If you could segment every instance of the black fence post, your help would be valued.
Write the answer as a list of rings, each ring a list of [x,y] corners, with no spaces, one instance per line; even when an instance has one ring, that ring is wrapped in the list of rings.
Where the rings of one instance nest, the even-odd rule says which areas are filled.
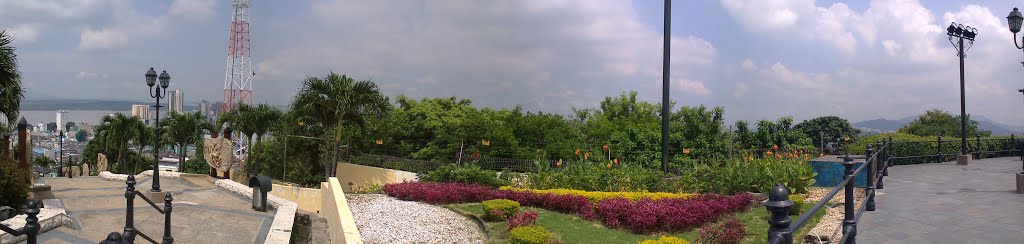
[[[867,164],[867,177],[865,193],[865,206],[867,211],[875,211],[876,207],[874,199],[875,182],[876,172],[878,168],[877,159],[878,158],[872,159],[872,156],[874,151],[870,144],[868,145],[865,153],[866,159],[865,164]]]
[[[38,215],[40,211],[40,202],[37,200],[32,200],[28,202],[26,213],[26,221],[24,233],[27,235],[27,243],[32,244],[37,243],[37,236],[39,232],[41,227],[38,221]]]
[[[844,235],[848,233],[847,242],[845,243],[855,243],[856,233],[855,207],[854,192],[855,175],[853,174],[855,165],[852,158],[847,155],[843,163],[845,176],[848,180],[845,186],[844,201],[844,212],[843,229]]]
[[[790,193],[786,187],[778,183],[770,189],[768,201],[764,204],[767,211],[769,211],[771,216],[768,221],[769,225],[768,234],[768,243],[776,243],[793,244],[793,232],[790,228],[791,220],[788,215],[789,208],[795,204],[789,198]]]
[[[173,244],[174,240],[171,235],[171,224],[172,202],[173,199],[171,193],[165,193],[165,197],[164,199],[165,203],[164,210],[165,219],[164,234],[162,244]]]
[[[942,161],[942,152],[941,148],[942,144],[942,137],[940,134],[937,138],[937,148],[936,159],[936,163],[941,163]]]
[[[975,150],[977,155],[975,158],[980,159],[983,157],[981,148],[982,146],[980,139],[980,135],[976,135],[976,146]]]
[[[107,237],[106,239],[100,242],[100,244],[114,244],[131,243],[126,240],[124,240],[122,235],[119,233],[115,232],[111,232]]]
[[[888,176],[888,167],[891,167],[894,159],[893,138],[890,136],[888,139],[888,144],[887,148],[888,152],[887,162],[885,166],[884,168],[883,166],[883,176]],[[878,189],[882,189],[881,178],[878,185]]]
[[[133,225],[133,220],[134,206],[133,202],[136,195],[135,186],[136,183],[134,175],[129,175],[126,181],[127,185],[125,195],[127,202],[123,239],[129,242],[134,242],[135,236],[135,229]]]

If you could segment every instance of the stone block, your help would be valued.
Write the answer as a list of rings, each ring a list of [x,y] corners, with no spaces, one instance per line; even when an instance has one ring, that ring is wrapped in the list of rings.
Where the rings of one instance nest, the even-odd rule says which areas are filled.
[[[968,154],[964,155],[958,155],[957,158],[957,165],[967,165],[970,163],[972,159],[972,155]]]

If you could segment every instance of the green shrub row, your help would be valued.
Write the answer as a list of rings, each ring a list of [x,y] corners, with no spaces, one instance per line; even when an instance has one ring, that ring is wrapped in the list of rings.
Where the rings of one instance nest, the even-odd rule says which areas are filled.
[[[777,183],[781,183],[796,193],[806,193],[808,188],[814,184],[816,174],[804,158],[783,159],[771,158],[756,158],[752,160],[747,159],[717,162],[697,163],[693,164],[691,169],[682,170],[678,185],[688,192],[731,194],[742,192],[756,192],[765,193]]]
[[[587,191],[620,192],[640,192],[644,191],[653,192],[676,192],[675,182],[670,179],[671,175],[665,173],[658,170],[647,169],[640,165],[632,164],[599,163],[584,161],[579,161],[559,167],[552,168],[547,170],[542,169],[535,173],[528,173],[526,181],[520,181],[515,187],[533,189],[571,189]]]

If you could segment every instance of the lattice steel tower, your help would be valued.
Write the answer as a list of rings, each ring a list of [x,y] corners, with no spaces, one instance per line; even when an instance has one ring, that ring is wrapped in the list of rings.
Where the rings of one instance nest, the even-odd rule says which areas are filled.
[[[221,109],[222,112],[232,111],[240,101],[251,105],[253,92],[252,87],[252,78],[254,74],[252,67],[250,33],[250,12],[251,0],[232,0],[233,10],[232,19],[230,27],[228,52],[224,85],[224,91]]]

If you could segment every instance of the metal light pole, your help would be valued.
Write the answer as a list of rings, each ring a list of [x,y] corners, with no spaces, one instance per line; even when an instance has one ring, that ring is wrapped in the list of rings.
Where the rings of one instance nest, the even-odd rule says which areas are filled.
[[[969,26],[965,26],[954,22],[947,28],[947,35],[950,42],[958,52],[960,63],[960,89],[961,111],[961,155],[958,156],[957,161],[958,164],[967,164],[970,160],[971,155],[967,153],[967,147],[966,122],[967,116],[965,111],[964,62],[965,55],[964,40],[968,40],[969,44],[968,49],[972,46],[977,34],[977,29]],[[957,43],[954,43],[954,39],[956,39]]]
[[[59,131],[58,132],[58,139],[60,150],[57,155],[57,156],[59,160],[58,173],[58,177],[60,177],[64,176],[63,171],[63,143],[64,137],[65,135],[63,130]],[[69,174],[70,176],[70,171]]]
[[[159,181],[159,138],[160,134],[159,117],[160,99],[166,96],[168,85],[169,87],[170,76],[165,70],[158,76],[154,69],[152,67],[145,73],[146,83],[150,89],[150,93],[151,97],[156,99],[156,104],[152,107],[155,107],[154,141],[153,153],[154,155],[152,187],[151,192],[161,192]],[[156,82],[159,77],[160,85],[156,87],[154,93],[154,86]]]
[[[63,149],[62,145],[64,140],[66,139],[68,135],[67,132],[71,130],[70,129],[71,122],[69,122],[64,125],[64,131],[62,132],[61,145],[61,161],[63,158]],[[71,162],[71,158],[69,157],[68,169],[68,173],[67,174],[68,178],[73,178],[73,174]]]
[[[669,79],[670,71],[670,37],[671,7],[671,0],[664,0],[664,22],[663,45],[663,90],[661,118],[662,117],[661,131],[662,151],[661,149],[662,167],[662,171],[667,173],[668,169],[669,154],[668,143],[668,136],[669,132],[668,127],[670,114],[669,113],[669,95],[670,83]]]
[[[1022,41],[1021,45],[1017,45],[1017,33],[1021,30],[1022,22],[1024,22],[1024,15],[1021,14],[1016,6],[1011,13],[1007,16],[1007,20],[1009,29],[1014,35],[1013,39],[1014,39],[1015,48],[1024,50],[1024,37],[1022,37]],[[1024,174],[1024,161],[1022,161],[1022,174]],[[1020,89],[1019,92],[1024,93],[1024,89]],[[1021,64],[1024,65],[1024,62]]]

